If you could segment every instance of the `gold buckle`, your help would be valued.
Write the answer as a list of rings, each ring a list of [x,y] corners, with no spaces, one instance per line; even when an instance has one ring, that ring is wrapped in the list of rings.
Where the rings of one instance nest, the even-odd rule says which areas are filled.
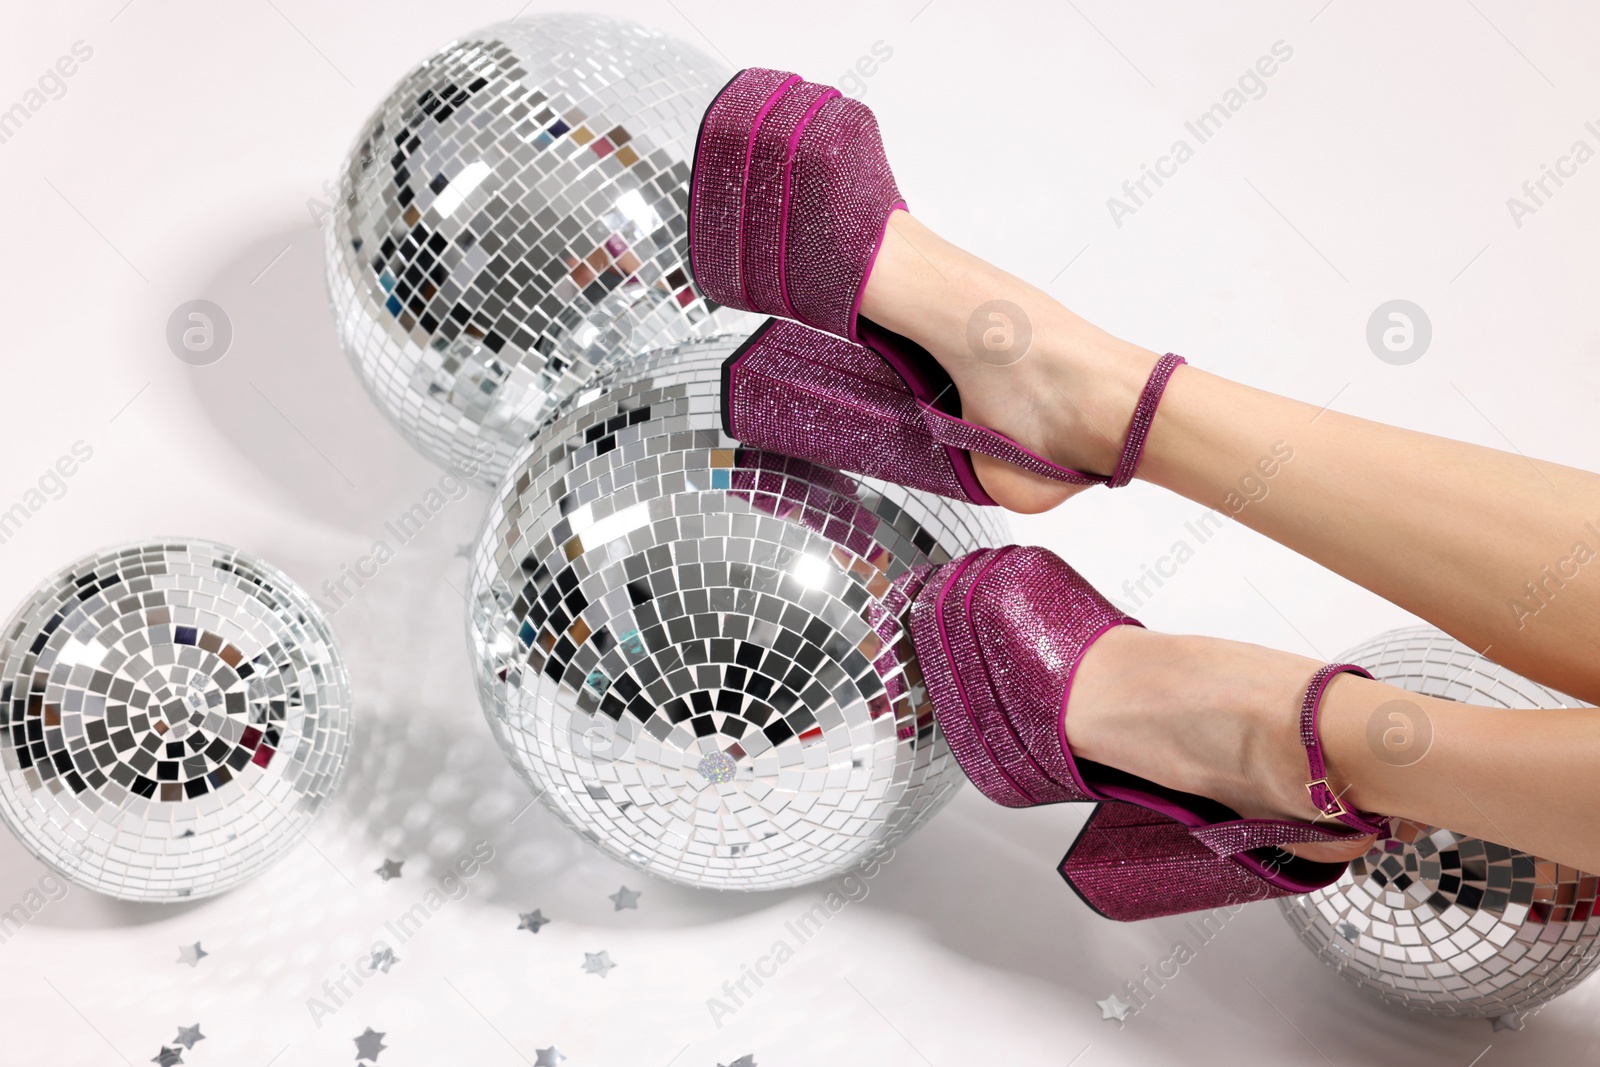
[[[1326,777],[1323,777],[1307,783],[1306,787],[1311,797],[1312,804],[1324,815],[1335,819],[1349,813],[1337,794],[1331,787]],[[1323,787],[1330,802],[1336,810],[1329,810],[1318,803],[1314,790],[1319,784]]]

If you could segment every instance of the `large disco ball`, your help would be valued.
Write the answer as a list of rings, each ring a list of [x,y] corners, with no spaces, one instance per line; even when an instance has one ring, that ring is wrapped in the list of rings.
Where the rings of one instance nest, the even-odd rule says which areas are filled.
[[[569,826],[613,856],[678,882],[727,889],[774,889],[817,881],[860,863],[916,826],[941,805],[963,779],[935,722],[905,630],[909,592],[930,564],[1006,537],[994,512],[738,446],[720,430],[720,366],[739,338],[694,341],[640,357],[565,404],[517,461],[497,493],[473,555],[469,629],[480,696],[495,737],[535,792]]]
[[[217,894],[253,876],[289,848],[306,829],[339,780],[348,744],[351,707],[348,674],[325,621],[306,594],[278,569],[235,548],[187,538],[116,547],[79,559],[40,585],[12,616],[0,644],[0,813],[28,850],[74,883],[127,900],[167,901]]]
[[[1338,973],[1381,1000],[1437,1015],[1506,1017],[1514,1023],[1522,1013],[1564,992],[1600,966],[1600,916],[1595,915],[1596,876],[1497,844],[1439,828],[1396,819],[1394,839],[1378,844],[1332,885],[1304,896],[1281,899],[1279,907],[1305,944]],[[1336,658],[1366,666],[1378,679],[1424,695],[1498,708],[1561,708],[1583,703],[1509,672],[1435,629],[1426,626],[1390,631]]]
[[[325,226],[326,271],[340,340],[371,396],[414,446],[435,461],[491,486],[555,403],[587,381],[600,358],[736,328],[743,314],[706,303],[690,282],[686,249],[687,192],[694,142],[703,110],[732,72],[683,42],[633,23],[588,15],[558,15],[497,24],[453,42],[402,79],[364,126],[341,173],[337,203]],[[494,451],[486,462],[480,440]]]

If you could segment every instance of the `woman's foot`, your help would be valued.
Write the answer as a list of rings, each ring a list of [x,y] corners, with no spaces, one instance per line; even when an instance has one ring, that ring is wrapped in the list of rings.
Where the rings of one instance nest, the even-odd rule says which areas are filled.
[[[1114,767],[1171,788],[1217,800],[1246,818],[1282,818],[1310,821],[1320,818],[1304,785],[1307,777],[1306,751],[1299,739],[1298,711],[1306,684],[1320,662],[1244,643],[1201,637],[1164,635],[1133,626],[1117,626],[1104,634],[1087,650],[1073,682],[1064,725],[1070,746],[1076,756]],[[1346,843],[1310,843],[1288,846],[1288,852],[1319,862],[1344,862],[1362,855],[1373,841],[1371,837]],[[1336,790],[1348,787],[1335,764],[1328,772]],[[1344,800],[1350,808],[1359,806],[1347,792]]]
[[[945,241],[903,210],[892,212],[883,241],[862,295],[861,314],[887,329],[911,338],[930,352],[950,376],[959,394],[962,418],[1008,436],[1030,450],[1061,465],[1093,473],[1112,473],[1138,397],[1159,356],[1097,329],[1036,288]],[[1015,512],[1033,513],[1049,510],[1080,490],[975,452],[971,459],[984,488],[996,502]]]

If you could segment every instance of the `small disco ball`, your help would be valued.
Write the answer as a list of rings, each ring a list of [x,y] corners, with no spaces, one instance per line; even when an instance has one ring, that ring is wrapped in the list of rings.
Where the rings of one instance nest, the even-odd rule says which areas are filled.
[[[742,337],[687,342],[625,362],[561,408],[518,459],[498,491],[473,555],[469,629],[479,694],[496,739],[539,798],[577,833],[621,860],[680,883],[727,889],[774,889],[816,882],[871,858],[934,813],[963,779],[934,718],[905,629],[909,589],[930,565],[1007,536],[993,511],[737,446],[720,428],[720,367]]]
[[[39,586],[13,615],[0,643],[0,814],[31,853],[78,885],[126,900],[169,901],[217,894],[258,873],[296,842],[337,785],[348,747],[351,704],[347,672],[326,622],[304,592],[280,570],[239,550],[211,542],[183,539],[110,548],[76,561]]]
[[[584,385],[602,357],[736,329],[744,316],[706,302],[692,285],[687,269],[687,192],[695,137],[703,110],[732,73],[697,50],[667,35],[629,22],[589,15],[557,15],[496,24],[451,43],[404,77],[362,129],[341,174],[335,205],[325,224],[325,264],[340,341],[371,396],[414,446],[435,461],[490,487],[560,399]],[[485,462],[478,441],[494,449]]]
[[[1280,899],[1280,908],[1307,947],[1341,975],[1382,1000],[1429,1014],[1504,1018],[1515,1027],[1524,1013],[1570,989],[1600,966],[1600,915],[1596,914],[1597,877],[1502,845],[1439,828],[1395,819],[1394,839],[1376,845],[1335,884],[1307,895]],[[1582,702],[1527,680],[1487,660],[1436,629],[1425,626],[1389,631],[1336,659],[1363,665],[1382,681],[1425,695],[1497,708],[1555,708],[1581,706]]]

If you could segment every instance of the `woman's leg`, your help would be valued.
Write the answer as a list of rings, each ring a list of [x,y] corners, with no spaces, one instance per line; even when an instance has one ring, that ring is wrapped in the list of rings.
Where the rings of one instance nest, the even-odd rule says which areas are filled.
[[[1420,616],[1496,662],[1583,699],[1600,703],[1600,562],[1590,563],[1600,552],[1600,475],[1354,418],[1227,381],[1198,368],[1182,367],[1172,376],[1147,442],[1139,476],[1227,513],[1242,480],[1272,469],[1270,494],[1237,512],[1240,521]],[[1158,354],[1105,334],[1063,307],[1049,295],[944,241],[904,212],[896,212],[863,298],[862,314],[928,348],[950,374],[961,396],[964,416],[1015,438],[1059,463],[1105,474],[1112,469],[1139,392]],[[974,456],[980,478],[997,501],[1018,511],[1045,511],[1076,491],[992,459]],[[1027,349],[1007,348],[1008,319],[1012,341],[1032,333]]]
[[[1348,807],[1394,815],[1491,840],[1584,870],[1600,870],[1600,776],[1600,709],[1516,710],[1483,708],[1415,694],[1354,675],[1337,675],[1325,692],[1318,721],[1332,786]],[[1298,712],[1303,689],[1320,662],[1296,655],[1214,638],[1167,635],[1127,626],[1112,628],[1091,647],[1078,670],[1064,721],[1074,754],[1123,769],[1168,786],[1217,799],[1245,816],[1316,818],[1305,787],[1308,769],[1298,734]],[[1349,859],[1363,849],[1323,845],[1295,848],[1310,859]],[[1375,721],[1379,732],[1410,726],[1398,739],[1415,747],[1372,742]]]

